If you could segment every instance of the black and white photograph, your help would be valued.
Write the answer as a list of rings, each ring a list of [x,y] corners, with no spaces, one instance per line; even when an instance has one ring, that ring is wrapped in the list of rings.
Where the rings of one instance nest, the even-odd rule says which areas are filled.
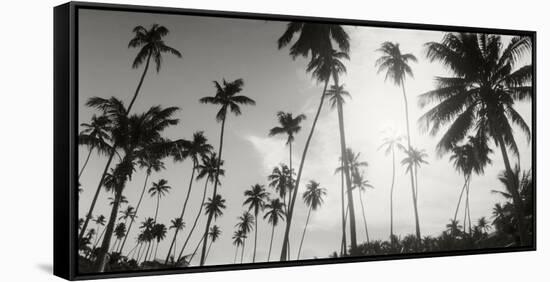
[[[533,37],[523,34],[487,33],[280,20],[81,8],[77,10],[77,157],[77,270],[79,274],[112,273],[244,264],[248,265],[358,257],[370,258],[451,252],[527,248],[534,247],[534,122]]]

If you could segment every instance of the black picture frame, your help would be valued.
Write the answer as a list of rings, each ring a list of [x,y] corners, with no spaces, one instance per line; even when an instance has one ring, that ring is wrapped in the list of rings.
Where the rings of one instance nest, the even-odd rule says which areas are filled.
[[[110,4],[83,2],[70,2],[54,8],[54,265],[54,275],[70,280],[76,280],[189,273],[266,268],[374,261],[419,258],[527,251],[536,251],[536,151],[537,132],[536,121],[536,32],[532,31],[424,24],[313,17],[189,9]],[[468,250],[380,256],[313,259],[296,261],[255,263],[197,267],[129,272],[86,274],[79,274],[77,268],[77,223],[78,219],[77,182],[78,147],[77,143],[78,129],[77,117],[78,93],[78,9],[86,9],[148,13],[187,15],[230,18],[284,21],[296,21],[407,29],[457,32],[490,33],[505,35],[522,35],[532,38],[533,85],[534,91],[532,102],[532,166],[535,210],[533,219],[534,233],[533,246],[472,250]]]

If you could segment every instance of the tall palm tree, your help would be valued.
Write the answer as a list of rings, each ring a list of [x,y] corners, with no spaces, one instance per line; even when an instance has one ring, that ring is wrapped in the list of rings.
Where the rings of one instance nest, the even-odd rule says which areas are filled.
[[[105,226],[106,220],[105,216],[104,215],[100,215],[93,220],[96,225],[96,234],[100,234],[98,238],[96,238],[93,248],[94,250],[101,239],[105,230],[104,230],[100,233],[99,231],[101,226]]]
[[[269,132],[269,136],[274,136],[282,134],[286,134],[287,136],[286,145],[290,146],[289,147],[289,171],[293,171],[292,166],[292,143],[295,139],[295,135],[302,129],[300,123],[307,118],[304,114],[300,114],[294,118],[292,113],[287,113],[280,111],[277,114],[279,126],[273,127]],[[292,185],[292,175],[290,175],[291,179],[289,184]],[[289,191],[293,189],[293,187],[289,187]],[[284,203],[287,204],[283,199]]]
[[[192,185],[195,180],[195,173],[199,164],[199,160],[208,154],[212,151],[213,147],[209,144],[207,139],[202,131],[198,131],[193,134],[193,139],[190,141],[183,140],[179,140],[176,144],[174,152],[172,153],[175,161],[183,161],[188,158],[190,158],[192,162],[192,170],[188,188],[187,192],[179,218],[183,219],[190,195],[192,187]],[[165,264],[168,263],[170,254],[175,243],[175,241],[179,231],[176,229],[165,260]]]
[[[254,184],[250,189],[245,191],[244,195],[246,198],[243,205],[248,205],[248,211],[253,210],[254,214],[254,218],[258,219],[259,212],[264,210],[266,202],[269,197],[269,193],[265,190],[264,186],[259,184]],[[255,261],[257,245],[258,220],[255,220],[254,235],[254,243],[253,258],[252,262],[254,263]]]
[[[269,186],[275,189],[275,191],[283,201],[285,216],[289,210],[286,209],[288,204],[290,201],[290,195],[287,202],[286,198],[292,191],[293,184],[294,182],[292,178],[295,173],[292,170],[292,174],[288,166],[284,164],[280,164],[278,167],[274,167],[270,175],[268,175]]]
[[[223,211],[226,207],[225,202],[227,201],[219,194],[217,194],[213,199],[209,198],[207,202],[204,204],[205,208],[205,214],[209,217],[207,218],[212,218],[216,219],[222,215],[223,215]],[[208,241],[208,233],[204,234],[203,235],[203,244]]]
[[[135,216],[135,210],[133,206],[128,205],[125,210],[118,212],[122,215],[120,216],[119,216],[118,220],[124,220],[125,225],[129,219],[133,219]]]
[[[127,231],[126,235],[120,247],[119,252],[122,253],[124,247],[131,229],[135,220],[145,194],[149,178],[153,172],[158,172],[165,169],[164,164],[161,160],[162,156],[157,152],[147,151],[143,151],[138,157],[138,164],[142,169],[145,168],[146,170],[146,174],[144,182],[140,196],[134,213],[134,217],[132,217],[129,225]]]
[[[153,239],[152,233],[152,229],[153,229],[155,223],[153,218],[146,218],[141,224],[140,229],[142,229],[142,231],[141,235],[143,238],[143,242],[146,242],[147,246],[147,248],[145,252],[144,253],[144,261],[147,261],[147,259],[149,255],[150,248],[152,239]],[[138,255],[138,257],[138,262],[140,259]]]
[[[362,194],[365,193],[367,188],[374,188],[367,179],[366,180],[362,171],[361,173],[358,171],[354,171],[353,176],[353,188],[359,190],[358,192],[360,200],[365,231],[366,236],[368,245],[370,242],[369,234],[367,224],[364,205]]]
[[[402,88],[403,99],[405,111],[405,117],[407,133],[407,150],[412,151],[412,145],[410,128],[408,102],[407,95],[405,89],[405,81],[408,75],[413,79],[413,73],[409,63],[412,62],[417,62],[417,58],[411,53],[402,53],[400,49],[399,43],[394,43],[385,41],[378,50],[382,55],[375,63],[378,68],[378,73],[386,71],[385,82],[389,79],[397,86]],[[421,239],[420,225],[419,221],[417,204],[415,199],[413,197],[413,204],[415,217],[416,237],[419,242]],[[411,171],[410,175],[411,183],[411,189],[413,196],[416,193],[414,175],[414,171]]]
[[[299,260],[302,247],[310,217],[311,211],[317,210],[324,202],[323,198],[326,194],[326,189],[321,187],[319,183],[313,180],[309,180],[311,181],[306,185],[306,190],[303,194],[303,198],[304,202],[308,208],[308,213],[304,227],[304,231],[303,231],[297,256],[297,260]]]
[[[514,107],[515,102],[530,100],[532,96],[532,68],[531,63],[522,66],[518,65],[524,55],[530,56],[532,44],[530,37],[513,37],[505,47],[499,35],[464,33],[446,33],[441,42],[430,42],[426,44],[427,56],[431,61],[439,61],[453,74],[448,77],[436,77],[436,89],[420,95],[419,104],[422,108],[429,104],[437,104],[419,119],[420,124],[434,136],[443,128],[447,128],[437,147],[440,152],[450,151],[452,145],[465,138],[469,132],[475,130],[477,136],[485,136],[486,141],[492,139],[501,151],[506,171],[513,171],[508,154],[508,148],[517,156],[519,155],[511,124],[517,125],[530,142],[530,128]],[[525,245],[528,240],[523,206],[518,189],[511,192],[515,203],[515,213],[517,213],[521,245]]]
[[[327,50],[326,52],[322,52],[319,56],[313,57],[309,63],[306,70],[308,72],[312,72],[313,77],[319,82],[324,83],[324,86],[319,105],[313,121],[312,127],[307,138],[302,155],[296,181],[295,187],[299,187],[306,156],[323,104],[326,96],[327,87],[331,77],[335,77],[345,72],[346,70],[345,66],[342,62],[343,59],[349,59],[347,52],[340,52],[333,50]],[[290,204],[288,208],[288,212],[281,254],[281,261],[286,261],[288,258],[288,248],[290,229],[292,222],[293,211],[298,189],[294,189],[293,193],[291,196]],[[356,248],[355,234],[352,234],[352,249]]]
[[[169,228],[170,229],[181,230],[185,227],[185,223],[182,219],[178,218],[175,218],[171,220],[171,224]],[[176,247],[177,239],[176,237],[176,241],[174,244],[174,257],[175,259]]]
[[[209,96],[201,98],[198,102],[205,104],[211,104],[221,106],[216,115],[216,121],[221,123],[220,143],[218,153],[218,160],[217,171],[214,184],[213,194],[212,198],[216,198],[217,192],[220,164],[219,162],[222,157],[225,124],[228,111],[232,112],[236,116],[241,115],[241,110],[240,105],[255,105],[255,100],[243,95],[238,95],[242,90],[244,83],[243,79],[238,79],[229,83],[224,79],[221,84],[215,80],[214,83],[216,90],[215,96]],[[201,253],[200,266],[204,265],[206,250],[206,240],[204,240]],[[210,215],[207,220],[205,231],[203,236],[206,237],[209,230],[212,219]]]
[[[87,165],[91,155],[91,154],[95,148],[99,154],[105,154],[110,151],[111,146],[109,144],[111,138],[109,134],[109,129],[110,121],[106,116],[102,115],[98,117],[94,114],[91,119],[91,123],[82,123],[81,125],[84,129],[80,133],[78,139],[80,145],[86,145],[89,151],[84,163],[78,174],[79,179]]]
[[[167,180],[163,179],[160,179],[157,183],[153,182],[152,186],[148,191],[151,197],[156,197],[157,201],[154,219],[156,223],[160,202],[160,200],[164,195],[168,193],[171,188],[171,187],[166,184],[168,184]]]
[[[390,189],[390,241],[391,239],[393,244],[392,238],[394,238],[393,225],[393,210],[394,212],[393,202],[394,188],[396,175],[395,173],[396,169],[395,164],[395,153],[396,149],[403,149],[403,145],[401,144],[402,140],[402,136],[390,136],[384,138],[382,144],[379,149],[385,148],[385,154],[387,155],[391,154],[392,158],[392,179]]]
[[[124,222],[120,222],[115,228],[114,233],[116,240],[115,239],[115,244],[113,245],[113,249],[117,249],[117,241],[120,245],[121,240],[124,238],[126,231],[126,225]]]
[[[249,212],[248,211],[244,211],[242,215],[238,217],[239,222],[235,225],[242,234],[243,238],[242,242],[241,259],[241,263],[243,262],[243,258],[244,254],[246,240],[247,236],[252,229],[252,225],[254,224],[255,220],[254,216]]]
[[[161,241],[165,239],[167,231],[166,226],[163,224],[154,223],[156,224],[153,226],[152,233],[153,236],[156,240],[156,244],[155,251],[153,260],[155,260],[157,257],[158,247]]]
[[[163,53],[170,53],[181,59],[181,54],[178,50],[166,45],[163,39],[169,32],[167,28],[161,25],[153,24],[149,30],[140,25],[133,28],[134,37],[129,41],[128,48],[141,48],[132,64],[132,68],[137,68],[145,62],[145,66],[131,101],[127,108],[124,108],[123,103],[117,100],[111,105],[93,103],[93,98],[88,101],[87,106],[94,107],[100,107],[103,112],[107,114],[112,123],[112,114],[128,116],[136,100],[141,88],[152,57],[156,66],[157,73],[160,71]],[[105,176],[107,173],[117,149],[118,144],[114,141],[111,148],[109,157],[104,169],[92,201],[83,226],[83,230],[86,229],[96,204]],[[83,238],[83,232],[80,233],[79,239]],[[116,100],[113,96],[112,100]]]
[[[208,236],[210,237],[210,241],[211,240],[207,250],[207,254],[206,256],[207,258],[209,253],[212,245],[219,237],[221,234],[222,233],[220,228],[216,225],[213,225],[210,229]]]
[[[281,202],[280,199],[272,199],[264,206],[267,210],[263,217],[264,219],[268,218],[268,223],[272,225],[272,228],[269,248],[267,260],[269,263],[271,253],[274,236],[275,227],[277,226],[280,220],[284,221],[285,217],[284,208],[284,203]]]
[[[239,247],[243,245],[244,240],[246,237],[245,235],[244,237],[242,230],[235,230],[232,238],[233,240],[233,245],[237,246],[236,247],[234,259],[234,265],[236,262],[236,260],[238,252]]]
[[[180,260],[187,245],[202,213],[202,209],[204,205],[206,198],[208,183],[213,183],[215,179],[216,174],[218,170],[218,161],[216,153],[211,153],[202,157],[202,162],[198,166],[197,181],[206,177],[205,181],[201,203],[198,211],[192,226],[182,247],[178,257],[178,261]],[[226,171],[222,168],[224,163],[222,159],[220,162],[219,176],[224,176]]]

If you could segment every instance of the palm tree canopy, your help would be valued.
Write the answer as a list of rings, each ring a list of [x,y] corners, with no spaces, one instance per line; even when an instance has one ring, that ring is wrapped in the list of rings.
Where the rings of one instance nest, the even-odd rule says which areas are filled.
[[[299,34],[297,39],[291,47],[289,53],[293,59],[299,56],[307,57],[311,54],[312,59],[321,54],[329,52],[333,49],[332,42],[336,43],[341,51],[349,52],[350,47],[349,36],[341,25],[294,22],[290,22],[282,36],[278,40],[278,49],[281,49],[290,44],[295,34]]]
[[[280,111],[277,114],[278,121],[280,125],[272,128],[269,132],[269,136],[273,136],[281,134],[287,134],[288,138],[286,143],[287,145],[294,141],[294,135],[298,133],[301,129],[300,123],[307,118],[304,114],[300,114],[294,118],[292,113],[287,113]]]
[[[347,148],[346,151],[346,155],[351,173],[359,173],[359,168],[363,168],[368,166],[368,162],[359,160],[360,158],[361,152],[355,153],[351,148]],[[345,168],[342,166],[340,166],[336,168],[335,173],[339,173]],[[342,156],[338,159],[342,162]]]
[[[164,179],[160,179],[157,183],[153,182],[153,186],[148,190],[148,192],[152,197],[155,196],[161,197],[168,193],[171,188],[171,187],[167,185],[168,182]]]
[[[325,94],[328,98],[332,108],[334,108],[338,105],[343,105],[345,102],[345,98],[347,97],[351,98],[351,96],[349,92],[344,89],[344,85],[343,84],[338,86],[334,85],[333,85],[327,90]]]
[[[381,46],[377,51],[382,53],[382,55],[375,63],[376,67],[378,67],[378,73],[386,71],[385,82],[389,79],[396,85],[401,86],[405,80],[407,75],[413,77],[413,73],[411,68],[409,65],[410,62],[417,62],[417,58],[413,54],[409,53],[403,54],[400,49],[399,43],[394,43],[386,41]]]
[[[401,161],[402,165],[406,166],[406,171],[409,172],[413,167],[418,168],[423,164],[428,164],[428,162],[424,159],[429,156],[425,152],[425,150],[422,150],[411,147],[410,150],[406,150],[405,152],[407,156]]]
[[[234,231],[234,233],[232,237],[233,241],[233,245],[235,245],[238,247],[242,245],[243,244],[243,240],[247,237],[246,236],[243,232],[243,231],[239,229],[239,230]]]
[[[185,223],[182,218],[176,217],[178,218],[175,218],[170,221],[171,223],[170,227],[168,228],[171,229],[181,230],[185,227]]]
[[[295,175],[294,168],[291,173],[289,168],[286,164],[281,164],[277,167],[274,167],[271,174],[268,176],[269,186],[275,189],[281,198],[284,198],[287,192],[289,192],[294,186],[294,181],[293,176]]]
[[[227,208],[226,207],[225,203],[226,201],[220,194],[216,194],[214,198],[215,199],[209,198],[208,198],[207,202],[204,204],[205,208],[205,214],[208,215],[212,214],[215,219],[223,214],[223,209]]]
[[[94,219],[94,221],[96,224],[104,226],[106,222],[106,219],[104,215],[100,215]]]
[[[119,220],[124,219],[122,220],[127,220],[128,218],[133,219],[137,216],[136,215],[135,208],[129,205],[128,205],[126,209],[122,211],[120,211],[121,217],[120,215]]]
[[[450,159],[457,170],[465,175],[469,175],[473,172],[478,174],[482,174],[486,165],[491,164],[492,160],[489,158],[489,154],[493,152],[488,146],[486,141],[480,141],[475,137],[470,136],[467,143],[461,146],[455,145],[452,149],[452,154],[450,157]]]
[[[214,242],[218,239],[222,232],[220,228],[217,225],[213,225],[210,229],[208,233],[209,237],[210,237],[212,242]]]
[[[231,82],[227,82],[224,78],[221,84],[215,80],[214,82],[216,92],[215,96],[210,96],[204,97],[199,100],[200,103],[207,104],[219,105],[221,107],[216,116],[216,120],[220,122],[225,119],[228,109],[234,114],[238,116],[241,112],[240,105],[254,105],[256,104],[254,100],[246,96],[237,94],[241,92],[244,85],[243,79],[237,79]]]
[[[385,148],[384,152],[387,156],[389,154],[397,148],[398,149],[402,150],[406,150],[406,148],[402,143],[404,136],[402,135],[393,135],[395,136],[384,137],[382,141],[382,143],[378,149],[381,150],[379,149]]]
[[[316,210],[322,205],[324,201],[323,198],[326,194],[326,189],[319,186],[321,184],[313,180],[309,180],[311,181],[306,185],[306,190],[303,194],[303,199],[307,206],[311,208],[312,210]]]
[[[97,149],[97,152],[101,154],[105,154],[110,151],[111,147],[109,143],[111,141],[111,137],[109,133],[111,129],[110,121],[108,117],[104,115],[98,116],[94,114],[91,119],[91,123],[83,123],[80,125],[84,128],[80,133],[78,139],[79,145],[84,145],[88,147]]]
[[[188,158],[191,158],[194,164],[198,164],[200,159],[208,155],[213,149],[212,145],[208,144],[208,140],[204,135],[204,131],[198,131],[193,134],[193,139],[189,141],[187,140],[178,140],[174,142],[174,151],[171,153],[175,161],[183,161]]]
[[[156,65],[157,72],[160,70],[162,62],[162,53],[170,53],[181,59],[182,55],[178,50],[166,45],[162,38],[169,34],[169,30],[165,27],[157,24],[154,24],[148,29],[140,25],[133,28],[134,37],[129,41],[128,48],[140,48],[140,49],[132,64],[132,68],[137,68],[149,57],[153,58]]]
[[[114,230],[114,233],[117,238],[120,239],[124,237],[126,233],[126,224],[123,222],[122,222],[118,224],[117,225]]]
[[[202,156],[202,162],[197,166],[198,170],[197,179],[201,179],[207,176],[207,181],[214,182],[216,177],[216,173],[218,170],[218,160],[217,155],[214,151]],[[220,159],[219,164],[220,168],[218,174],[218,184],[222,184],[219,180],[219,176],[224,176],[226,171],[222,168],[225,161],[221,160]]]
[[[163,224],[161,224],[155,223],[152,228],[151,231],[151,235],[158,241],[159,241],[163,240],[166,236],[167,230],[165,225]]]
[[[359,171],[356,171],[352,173],[352,182],[353,188],[351,189],[355,189],[356,188],[363,192],[364,190],[365,192],[366,188],[374,188],[370,183],[370,181],[366,179],[363,172],[359,173]]]
[[[264,209],[265,203],[269,196],[269,193],[265,190],[264,186],[259,184],[254,184],[250,189],[245,191],[244,195],[246,198],[243,205],[249,205],[248,211],[253,209],[256,216],[259,212],[259,211]]]
[[[311,72],[313,77],[320,82],[324,82],[329,80],[331,76],[337,81],[337,77],[347,72],[347,70],[342,60],[344,59],[349,60],[349,56],[347,52],[341,52],[334,50],[326,54],[319,56],[314,57],[308,64],[306,70],[308,73]]]
[[[271,199],[270,202],[265,205],[265,207],[267,211],[262,218],[267,219],[269,223],[274,226],[278,225],[280,219],[284,221],[285,218],[284,213],[283,207],[284,209],[284,203],[282,203],[280,199],[276,198],[278,199]]]
[[[254,216],[249,212],[245,210],[242,215],[238,217],[239,222],[235,225],[243,234],[244,235],[248,234],[252,229],[253,223],[254,225],[255,220]]]
[[[431,61],[439,61],[454,75],[450,77],[435,77],[435,89],[419,96],[419,107],[424,107],[429,104],[437,104],[418,119],[422,129],[433,135],[437,134],[443,127],[447,128],[437,146],[440,152],[450,151],[453,145],[464,139],[472,131],[476,131],[475,136],[481,136],[492,137],[497,143],[501,137],[503,143],[517,155],[518,151],[511,124],[515,124],[521,129],[530,141],[530,128],[514,107],[515,102],[530,100],[532,96],[532,64],[517,67],[519,59],[524,55],[531,52],[532,43],[529,37],[514,37],[503,50],[500,36],[496,35],[460,33],[447,33],[441,42],[430,42],[426,44],[427,56]]]

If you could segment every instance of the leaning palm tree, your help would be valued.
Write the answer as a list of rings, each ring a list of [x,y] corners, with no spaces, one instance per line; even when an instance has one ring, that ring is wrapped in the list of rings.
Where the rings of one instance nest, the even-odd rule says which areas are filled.
[[[290,195],[287,202],[287,196],[292,192],[293,182],[293,175],[295,174],[292,170],[292,174],[288,166],[284,164],[280,164],[280,166],[274,167],[270,175],[268,175],[269,186],[272,187],[282,200],[283,201],[285,216],[288,211],[286,208],[290,201]]]
[[[89,151],[84,163],[78,174],[79,179],[87,165],[91,155],[95,148],[99,154],[105,154],[110,151],[111,146],[109,144],[111,138],[109,134],[109,130],[110,122],[106,116],[102,115],[98,117],[94,114],[91,119],[91,123],[82,123],[81,125],[84,129],[80,133],[78,137],[79,145],[87,145]]]
[[[411,53],[402,53],[400,49],[399,43],[394,43],[385,41],[377,51],[381,52],[382,56],[376,61],[376,65],[378,68],[378,73],[386,71],[385,82],[389,79],[397,86],[402,88],[403,99],[405,111],[404,110],[407,133],[407,150],[412,151],[412,145],[410,128],[408,102],[407,95],[405,89],[405,81],[407,76],[413,77],[413,73],[411,68],[409,65],[410,62],[417,62],[417,58]],[[414,207],[416,234],[417,240],[420,241],[421,237],[420,226],[416,201],[413,198]],[[411,190],[413,195],[416,193],[414,175],[414,171],[411,171]]]
[[[264,206],[267,210],[263,217],[264,219],[268,218],[268,223],[272,225],[272,228],[269,248],[267,260],[269,263],[271,253],[274,236],[275,227],[277,226],[280,220],[284,221],[285,217],[284,208],[284,203],[281,202],[280,199],[272,199]]]
[[[307,67],[307,72],[312,72],[313,77],[317,79],[317,81],[325,83],[317,111],[313,121],[312,127],[307,138],[301,158],[299,169],[294,187],[299,187],[307,153],[320,113],[326,96],[327,87],[331,77],[336,77],[345,72],[346,70],[345,66],[342,62],[343,59],[349,59],[347,52],[338,52],[334,50],[330,50],[312,58]],[[288,212],[281,254],[281,261],[284,261],[288,259],[288,248],[290,229],[292,222],[292,217],[298,189],[295,188],[291,196],[290,204],[288,208]],[[355,249],[357,245],[354,232],[352,232],[352,249]],[[354,224],[352,228],[356,228]]]
[[[121,101],[116,101],[111,105],[101,105],[97,103],[93,103],[95,99],[93,98],[88,101],[87,106],[96,107],[102,107],[101,109],[112,122],[112,118],[113,114],[118,115],[124,114],[125,116],[129,114],[136,100],[141,88],[152,57],[156,66],[157,73],[160,71],[163,53],[170,53],[181,59],[181,54],[178,50],[166,45],[163,39],[169,32],[167,28],[161,25],[153,24],[149,30],[140,25],[133,28],[134,37],[129,41],[128,48],[141,48],[132,64],[132,68],[137,68],[145,62],[145,66],[131,101],[126,109]],[[84,231],[86,229],[96,204],[105,177],[108,171],[119,144],[114,140],[109,156],[88,211],[83,227]],[[83,237],[84,232],[80,232],[79,239]],[[113,96],[112,100],[116,100]]]
[[[367,224],[364,205],[362,194],[365,193],[367,188],[374,188],[367,179],[365,179],[363,172],[355,171],[353,174],[353,188],[359,190],[358,193],[359,194],[360,202],[362,210],[362,214],[365,231],[367,242],[368,245],[370,242],[369,234]]]
[[[126,232],[126,225],[124,222],[120,222],[115,228],[114,233],[116,239],[114,244],[113,245],[113,249],[117,249],[117,242],[119,245],[121,241],[124,237]]]
[[[385,154],[387,155],[391,154],[392,158],[392,180],[390,188],[390,241],[391,239],[393,244],[392,238],[394,238],[393,225],[393,210],[394,212],[393,204],[393,200],[395,180],[395,173],[396,169],[395,164],[395,153],[396,149],[404,149],[403,145],[401,144],[402,140],[402,136],[390,136],[384,138],[382,144],[379,149],[385,148]]]
[[[149,255],[150,248],[151,246],[151,242],[153,238],[152,233],[152,229],[155,223],[154,224],[154,219],[149,217],[144,220],[139,228],[140,229],[142,229],[140,236],[142,237],[142,242],[146,243],[147,247],[144,253],[144,261],[146,261]],[[139,255],[138,257],[138,261],[140,261]]]
[[[154,254],[153,260],[156,260],[157,257],[158,247],[161,241],[165,239],[167,231],[166,227],[164,224],[160,224],[156,223],[155,224],[152,229],[152,233],[153,237],[156,241],[155,253]]]
[[[222,210],[226,208],[225,201],[220,194],[217,194],[213,199],[209,198],[207,202],[204,204],[205,208],[205,214],[206,214],[208,218],[212,218],[216,219],[224,214]],[[203,235],[202,239],[203,243],[203,244],[208,241],[208,233],[204,234]]]
[[[184,140],[180,140],[176,142],[175,148],[172,154],[175,161],[183,161],[188,158],[190,158],[192,162],[192,170],[188,188],[181,212],[179,218],[183,219],[186,209],[191,192],[193,182],[195,181],[195,173],[197,170],[199,164],[199,160],[211,152],[213,148],[208,142],[202,131],[198,131],[193,134],[193,139],[190,141]],[[167,264],[169,260],[169,256],[175,243],[175,241],[179,231],[176,230],[168,251],[167,256],[164,263]]]
[[[171,188],[171,187],[166,184],[168,184],[167,180],[163,179],[160,179],[157,183],[153,182],[152,186],[148,191],[151,197],[156,197],[156,206],[154,219],[156,223],[160,204],[160,200],[164,195],[168,193]]]
[[[506,171],[512,172],[512,167],[508,154],[508,148],[517,156],[519,155],[512,127],[515,123],[530,141],[530,128],[514,107],[515,102],[530,100],[533,94],[532,85],[532,66],[530,62],[523,66],[519,65],[525,55],[530,57],[532,45],[530,37],[513,37],[506,46],[502,43],[501,36],[497,35],[466,33],[446,33],[441,42],[430,42],[426,44],[427,56],[431,61],[440,61],[453,74],[448,77],[435,77],[436,89],[421,95],[419,101],[421,107],[431,104],[438,103],[418,120],[433,136],[444,128],[448,131],[443,135],[437,147],[440,152],[450,151],[452,145],[464,139],[470,131],[476,131],[476,136],[485,136],[488,141],[492,139],[501,151]],[[519,192],[515,188],[512,192],[517,217],[521,244],[525,245],[529,240],[527,232],[523,206]]]
[[[233,238],[233,245],[235,245],[236,246],[234,258],[234,265],[236,262],[237,256],[239,248],[239,247],[243,245],[243,242],[246,237],[247,236],[244,236],[242,231],[240,230],[236,230],[233,235],[232,240]]]
[[[415,218],[417,225],[417,239],[420,244],[421,237],[420,239],[418,236],[420,228],[420,225],[418,217],[418,178],[417,174],[419,167],[423,164],[427,164],[427,160],[426,162],[425,159],[427,155],[424,150],[421,150],[410,147],[411,148],[405,151],[406,156],[401,162],[402,165],[406,167],[406,172],[412,175],[414,189],[412,191],[413,206],[415,213]]]
[[[207,250],[207,254],[206,256],[207,258],[209,253],[212,245],[219,237],[221,234],[222,233],[220,228],[216,225],[213,225],[210,229],[208,236],[209,236],[210,240],[211,240]]]
[[[176,261],[180,260],[187,245],[194,231],[199,219],[202,214],[202,209],[204,205],[206,198],[208,183],[213,183],[217,172],[221,176],[225,176],[225,171],[222,167],[224,163],[222,159],[220,162],[220,167],[218,171],[218,160],[215,153],[211,153],[202,157],[202,162],[198,165],[198,169],[197,180],[205,178],[205,183],[203,189],[203,193],[202,197],[201,204],[198,211],[192,226],[183,245]]]
[[[240,105],[255,105],[255,100],[243,95],[238,95],[242,90],[244,83],[243,79],[238,79],[229,83],[224,79],[221,84],[214,80],[214,84],[216,88],[216,92],[215,96],[209,96],[201,98],[199,101],[204,104],[211,104],[221,106],[216,115],[216,121],[221,123],[220,143],[218,151],[218,162],[216,175],[214,183],[213,194],[212,198],[216,198],[217,192],[220,163],[222,156],[225,124],[228,110],[237,116],[241,114],[241,110]],[[200,266],[204,265],[206,250],[206,240],[204,240],[201,253]],[[212,219],[210,215],[207,220],[204,235],[206,237],[209,230]]]
[[[180,218],[175,218],[171,220],[171,224],[169,228],[169,229],[182,230],[185,226],[185,222]],[[176,237],[176,241],[174,244],[174,259],[175,257],[175,253],[177,248],[176,247],[177,239]]]
[[[121,211],[120,212],[121,216],[119,216],[118,220],[124,220],[125,225],[129,219],[133,219],[135,216],[135,210],[133,206],[128,205],[125,210]]]
[[[101,239],[105,230],[105,229],[101,232],[99,232],[101,226],[105,226],[106,220],[105,216],[104,215],[100,215],[95,219],[93,220],[96,225],[96,232],[94,233],[100,234],[99,237],[96,238],[93,248],[94,249],[96,248],[97,244]]]
[[[254,224],[255,220],[254,216],[249,212],[248,211],[244,211],[242,215],[238,217],[239,222],[235,225],[242,234],[243,236],[242,248],[241,253],[241,264],[243,261],[244,252],[245,248],[246,238],[249,233],[252,229],[252,225]]]
[[[253,210],[255,219],[257,219],[260,211],[261,211],[265,208],[265,204],[269,197],[269,193],[265,190],[264,186],[259,184],[254,184],[250,189],[245,191],[244,195],[246,198],[243,205],[248,205],[248,211]],[[258,220],[255,220],[254,235],[254,242],[253,257],[252,262],[254,263],[255,261],[257,245]]]
[[[304,226],[304,230],[302,234],[297,256],[297,260],[299,260],[302,247],[310,217],[311,211],[317,210],[323,203],[323,198],[326,194],[326,189],[319,186],[321,184],[315,181],[311,180],[306,186],[306,190],[303,194],[303,198],[304,202],[308,208],[308,212],[305,225]]]
[[[286,134],[287,136],[286,145],[290,146],[289,147],[289,171],[293,171],[292,166],[292,143],[295,139],[295,135],[302,129],[300,123],[307,118],[304,114],[300,114],[294,118],[292,113],[287,113],[280,111],[277,114],[279,126],[273,127],[269,132],[269,136],[274,136],[282,134]],[[292,174],[289,184],[292,184]],[[289,187],[290,191],[294,187]]]

